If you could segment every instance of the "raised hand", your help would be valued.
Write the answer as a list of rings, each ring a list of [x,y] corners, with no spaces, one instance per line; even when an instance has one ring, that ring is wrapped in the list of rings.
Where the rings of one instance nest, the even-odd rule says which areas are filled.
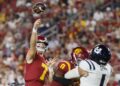
[[[38,18],[34,23],[33,28],[37,30],[40,26],[41,22],[40,18],[39,20]]]

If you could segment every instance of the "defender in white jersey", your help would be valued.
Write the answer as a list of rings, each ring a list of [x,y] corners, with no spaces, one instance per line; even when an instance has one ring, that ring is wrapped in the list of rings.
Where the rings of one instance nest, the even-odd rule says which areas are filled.
[[[84,60],[80,62],[79,63],[77,67],[69,71],[65,74],[65,78],[69,79],[74,78],[80,77],[80,86],[107,86],[107,84],[111,75],[112,71],[112,67],[108,63],[109,59],[110,61],[111,55],[109,48],[104,45],[98,45],[94,48],[93,48],[90,57],[91,55],[91,59],[87,60]]]

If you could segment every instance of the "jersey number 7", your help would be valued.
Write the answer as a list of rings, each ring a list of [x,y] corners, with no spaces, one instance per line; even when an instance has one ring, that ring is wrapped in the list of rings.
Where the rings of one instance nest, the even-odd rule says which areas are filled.
[[[45,78],[45,76],[48,70],[48,68],[46,64],[42,63],[42,66],[44,69],[40,77],[40,81],[41,79],[43,81]]]

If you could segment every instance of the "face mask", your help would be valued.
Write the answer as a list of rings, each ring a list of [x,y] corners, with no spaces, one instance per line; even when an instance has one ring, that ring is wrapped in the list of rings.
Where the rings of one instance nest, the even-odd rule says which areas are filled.
[[[43,43],[37,43],[36,48],[37,52],[42,53],[44,53],[45,52],[47,48],[46,47]]]
[[[45,49],[36,47],[36,50],[39,52],[44,53],[45,51]]]

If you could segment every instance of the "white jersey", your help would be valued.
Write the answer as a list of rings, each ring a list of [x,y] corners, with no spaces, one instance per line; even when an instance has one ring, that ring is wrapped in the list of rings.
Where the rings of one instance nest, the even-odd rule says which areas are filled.
[[[112,71],[112,67],[108,64],[105,66],[101,66],[99,65],[95,62],[91,60],[84,60],[79,63],[79,67],[89,72],[89,75],[86,77],[81,77],[80,80],[80,86],[107,86],[107,84],[111,75]]]

